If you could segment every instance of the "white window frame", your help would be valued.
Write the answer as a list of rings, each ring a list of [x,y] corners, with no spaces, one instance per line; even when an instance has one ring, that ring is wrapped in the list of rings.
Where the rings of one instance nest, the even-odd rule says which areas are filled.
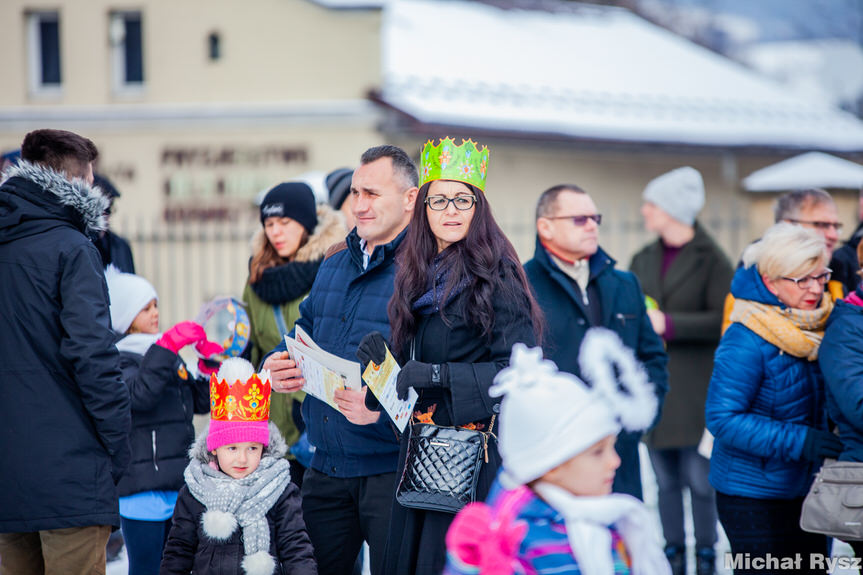
[[[125,42],[126,36],[125,21],[126,17],[133,15],[137,16],[142,24],[141,46],[142,58],[142,68],[144,64],[143,12],[139,10],[117,10],[109,13],[109,42],[111,57],[112,88],[115,95],[124,96],[137,96],[143,94],[146,83],[146,71],[142,69],[143,81],[139,82],[126,82],[126,47]]]
[[[27,13],[28,72],[30,94],[39,97],[58,97],[62,95],[63,71],[62,45],[57,45],[60,52],[60,84],[45,84],[43,80],[40,25],[44,21],[57,21],[59,30],[60,18],[60,11],[33,11]]]

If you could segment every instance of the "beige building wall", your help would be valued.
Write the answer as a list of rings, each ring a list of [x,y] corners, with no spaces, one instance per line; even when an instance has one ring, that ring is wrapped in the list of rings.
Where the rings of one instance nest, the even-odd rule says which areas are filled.
[[[365,98],[369,90],[380,84],[380,10],[330,10],[308,0],[264,0],[243,4],[228,0],[184,0],[176,3],[159,0],[90,0],[84,2],[33,0],[0,1],[0,50],[4,55],[4,89],[0,91],[0,150],[16,149],[28,130],[45,127],[68,129],[94,139],[101,152],[98,170],[111,178],[124,196],[118,203],[118,227],[130,214],[140,220],[225,219],[225,213],[247,208],[258,191],[309,171],[324,171],[356,163],[361,150],[377,142],[378,111]],[[39,11],[59,12],[62,86],[58,92],[30,90],[28,16]],[[142,19],[144,80],[142,88],[115,90],[110,15],[127,10],[139,11]],[[210,60],[207,41],[211,34],[220,36],[220,59]]]
[[[381,10],[332,10],[305,0],[257,0],[245,3],[228,0],[88,0],[84,2],[68,0],[4,0],[0,5],[0,52],[3,56],[4,89],[0,91],[0,106],[102,106],[126,103],[161,104],[220,102],[282,102],[288,100],[342,99],[364,98],[367,90],[380,84],[379,30]],[[59,11],[63,94],[45,97],[30,93],[27,60],[27,14],[39,10]],[[144,87],[139,93],[121,94],[113,90],[109,25],[111,13],[126,10],[142,12],[144,57]],[[208,36],[212,33],[220,34],[222,58],[212,62],[208,57]]]

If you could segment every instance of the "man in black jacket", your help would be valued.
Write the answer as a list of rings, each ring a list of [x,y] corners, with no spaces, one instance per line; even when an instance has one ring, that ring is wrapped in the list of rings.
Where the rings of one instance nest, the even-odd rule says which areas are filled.
[[[22,160],[6,172],[7,179],[0,186],[0,324],[0,403],[3,407],[0,448],[0,574],[105,572],[105,546],[112,526],[119,526],[117,483],[129,461],[130,404],[128,391],[122,380],[110,322],[107,288],[99,254],[86,235],[102,226],[107,200],[91,188],[96,148],[90,140],[58,129],[29,132],[22,143]]]
[[[535,257],[523,266],[538,302],[545,314],[547,324],[542,344],[545,357],[554,361],[561,370],[580,376],[578,351],[589,327],[602,326],[615,331],[643,364],[661,405],[668,388],[667,357],[661,339],[655,332],[647,315],[644,295],[637,279],[632,273],[614,269],[615,261],[599,247],[598,241],[601,216],[590,196],[575,185],[558,185],[544,192],[539,199],[536,212],[537,240]],[[640,434],[625,431],[619,435],[615,447],[622,462],[614,478],[613,491],[642,498],[638,446]]]
[[[98,186],[109,202],[105,214],[106,226],[104,230],[93,234],[91,238],[100,253],[104,269],[112,265],[122,272],[131,274],[135,273],[134,261],[132,252],[128,241],[114,232],[110,228],[111,223],[110,218],[116,198],[121,195],[117,189],[107,177],[96,173],[94,177],[94,186]]]

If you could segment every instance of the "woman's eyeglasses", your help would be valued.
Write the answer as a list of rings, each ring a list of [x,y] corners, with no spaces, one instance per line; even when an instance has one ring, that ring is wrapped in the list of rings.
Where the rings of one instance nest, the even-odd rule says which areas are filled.
[[[828,268],[821,274],[813,276],[805,276],[800,278],[782,277],[782,279],[794,282],[799,289],[809,289],[813,284],[813,282],[818,282],[821,286],[825,285],[830,281],[832,270]]]
[[[593,214],[591,215],[560,216],[546,216],[546,219],[568,219],[572,221],[576,226],[581,227],[587,224],[588,220],[593,220],[598,227],[601,224],[602,216],[601,214]]]
[[[471,209],[476,202],[476,197],[472,195],[462,195],[452,198],[448,198],[444,196],[435,195],[426,197],[424,203],[431,209],[435,211],[444,211],[451,202],[457,210],[464,211]]]

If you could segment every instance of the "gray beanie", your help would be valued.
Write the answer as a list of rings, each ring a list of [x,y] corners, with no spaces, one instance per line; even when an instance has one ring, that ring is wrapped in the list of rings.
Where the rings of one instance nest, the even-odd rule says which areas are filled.
[[[704,184],[701,174],[693,168],[688,166],[676,169],[655,178],[648,183],[643,193],[644,201],[652,203],[660,208],[676,220],[688,225],[693,225],[698,214],[703,207],[705,202]]]

